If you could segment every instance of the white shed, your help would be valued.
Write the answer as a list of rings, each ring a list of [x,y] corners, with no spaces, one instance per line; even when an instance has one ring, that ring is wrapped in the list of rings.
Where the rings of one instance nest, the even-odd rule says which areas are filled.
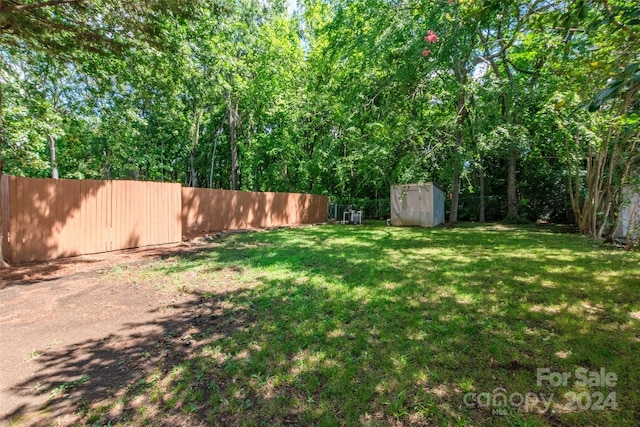
[[[444,204],[444,193],[436,186],[432,182],[421,184],[411,184],[395,185],[391,186],[391,224],[395,226],[411,226],[434,227],[445,221]]]
[[[628,190],[624,192],[624,196],[625,202],[618,218],[618,225],[616,229],[614,237],[618,239],[625,239],[629,238],[634,241],[640,237],[640,194]]]

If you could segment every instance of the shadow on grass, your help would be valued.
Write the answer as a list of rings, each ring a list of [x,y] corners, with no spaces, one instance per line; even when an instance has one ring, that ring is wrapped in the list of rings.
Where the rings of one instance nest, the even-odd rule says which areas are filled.
[[[155,263],[145,270],[147,280],[172,277],[192,294],[186,302],[172,306],[153,323],[126,325],[120,336],[86,342],[40,356],[40,373],[16,389],[16,393],[39,393],[49,401],[36,418],[74,412],[84,424],[290,425],[517,424],[627,424],[640,417],[639,372],[640,267],[638,254],[606,250],[579,236],[537,232],[532,228],[494,226],[431,230],[328,226],[231,236],[207,250]],[[566,411],[564,393],[582,391],[573,378],[561,387],[537,383],[536,369],[573,373],[577,367],[617,373],[618,384],[586,391],[616,392],[617,409]],[[555,411],[544,412],[540,402],[523,405],[483,405],[476,396],[502,389],[509,397],[516,393],[554,394]],[[217,285],[222,279],[247,283],[220,293]],[[8,418],[29,420],[29,416],[16,412]],[[148,332],[131,336],[130,331],[142,329]],[[40,392],[34,384],[49,385]]]

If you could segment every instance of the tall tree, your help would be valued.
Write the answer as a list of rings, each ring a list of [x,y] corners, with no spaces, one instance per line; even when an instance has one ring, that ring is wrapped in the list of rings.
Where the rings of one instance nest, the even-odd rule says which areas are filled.
[[[587,36],[588,50],[582,54],[593,80],[601,87],[584,105],[591,113],[592,127],[588,130],[596,137],[588,138],[586,132],[576,132],[574,141],[568,144],[569,150],[574,152],[567,156],[569,171],[569,188],[573,209],[580,231],[593,237],[611,240],[618,221],[618,214],[625,200],[625,192],[640,187],[640,127],[638,119],[640,112],[640,46],[638,8],[628,2],[606,1],[572,5],[564,17],[567,23],[574,23]],[[584,41],[576,45],[568,39],[566,49],[572,52],[579,51]],[[586,162],[586,170],[582,179],[581,166]],[[574,122],[579,115],[573,115]]]
[[[569,208],[581,232],[597,238],[611,239],[618,220],[617,215],[623,202],[623,190],[640,176],[640,167],[637,153],[638,129],[636,117],[638,110],[637,73],[640,62],[638,39],[637,3],[622,1],[595,1],[554,2],[547,12],[532,22],[527,37],[536,37],[538,46],[528,45],[529,51],[537,51],[546,59],[542,71],[543,79],[551,83],[544,106],[540,110],[535,135],[550,142],[542,143],[550,148],[566,165],[562,196],[570,199]],[[560,186],[547,185],[555,190]]]
[[[536,15],[543,13],[549,7],[548,3],[540,0],[526,2],[514,1],[500,2],[483,9],[483,28],[479,29],[478,34],[483,44],[483,54],[482,59],[489,65],[501,87],[500,104],[508,151],[507,192],[507,220],[515,220],[518,215],[518,202],[516,182],[517,163],[521,153],[521,148],[518,143],[521,138],[521,134],[526,131],[521,125],[521,101],[520,97],[524,86],[519,83],[517,74],[521,74],[520,70],[516,68],[510,57],[510,52],[516,44],[521,42],[529,20]]]

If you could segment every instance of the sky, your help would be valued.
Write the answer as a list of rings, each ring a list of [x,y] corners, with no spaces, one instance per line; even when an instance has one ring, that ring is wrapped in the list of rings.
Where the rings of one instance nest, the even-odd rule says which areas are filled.
[[[297,0],[287,0],[287,11],[289,16],[293,15],[297,7]]]

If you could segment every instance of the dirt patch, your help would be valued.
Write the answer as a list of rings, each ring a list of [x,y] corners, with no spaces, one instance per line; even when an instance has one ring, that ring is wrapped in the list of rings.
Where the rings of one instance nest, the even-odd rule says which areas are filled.
[[[8,287],[18,285],[20,286],[63,278],[68,279],[73,276],[97,272],[101,270],[108,269],[116,265],[143,262],[161,257],[184,252],[191,252],[200,249],[209,242],[202,237],[179,244],[135,249],[81,256],[47,261],[24,264],[0,270],[0,290]]]
[[[0,391],[0,425],[71,425],[81,419],[83,406],[110,399],[153,372],[169,368],[175,360],[181,360],[201,346],[197,337],[225,333],[251,320],[242,313],[233,312],[233,323],[229,319],[231,310],[224,308],[224,293],[236,291],[237,285],[230,284],[204,296],[197,292],[159,291],[150,283],[133,283],[104,274],[117,265],[151,262],[160,258],[206,249],[216,238],[201,238],[175,246],[133,250],[73,258],[15,267],[0,271],[0,358],[1,362]]]

